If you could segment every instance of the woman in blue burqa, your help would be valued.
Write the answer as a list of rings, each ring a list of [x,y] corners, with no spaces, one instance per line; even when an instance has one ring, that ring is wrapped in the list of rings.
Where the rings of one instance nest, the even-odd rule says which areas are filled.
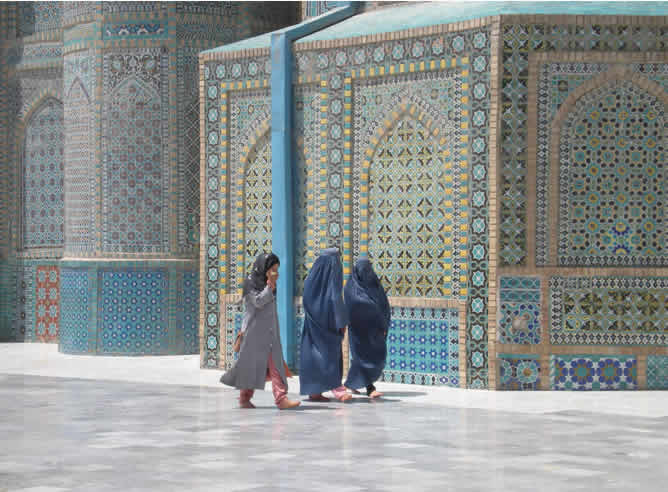
[[[341,383],[343,368],[343,358],[341,345],[348,322],[347,312],[344,305],[342,293],[343,287],[343,273],[338,248],[325,249],[314,263],[305,281],[303,296],[305,316],[301,345],[300,376],[300,393],[309,396],[310,401],[330,401],[321,394],[330,390],[339,401],[349,401],[352,396]]]
[[[367,396],[374,398],[382,396],[376,389],[373,383],[380,377],[385,365],[387,353],[386,339],[390,324],[391,313],[388,298],[368,258],[359,258],[355,264],[351,278],[347,282],[344,293],[345,304],[349,314],[349,340],[352,359],[345,386],[353,390],[360,388],[366,388]]]

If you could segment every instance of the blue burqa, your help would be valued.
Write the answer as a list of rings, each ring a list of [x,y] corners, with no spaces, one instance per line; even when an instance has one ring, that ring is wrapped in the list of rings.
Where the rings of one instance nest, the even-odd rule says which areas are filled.
[[[345,386],[352,389],[364,388],[374,383],[380,376],[384,368],[387,354],[386,339],[390,324],[391,313],[388,298],[369,260],[361,257],[355,264],[351,278],[347,282],[344,293],[346,306],[349,316],[349,340],[352,359]]]
[[[338,249],[333,248],[324,250],[314,263],[305,281],[303,296],[305,316],[301,345],[300,362],[300,393],[304,395],[316,395],[341,386],[343,362],[341,345],[344,327],[348,325],[348,318],[342,297],[343,283],[343,273]]]

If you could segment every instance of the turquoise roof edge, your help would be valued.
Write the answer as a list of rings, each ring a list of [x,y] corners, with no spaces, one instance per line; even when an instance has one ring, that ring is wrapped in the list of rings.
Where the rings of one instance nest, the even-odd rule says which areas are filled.
[[[464,21],[484,17],[500,15],[530,15],[534,14],[573,15],[607,15],[664,16],[668,15],[668,2],[633,1],[565,2],[560,1],[548,2],[512,2],[494,1],[458,2],[438,2],[408,3],[357,14],[350,18],[296,41],[297,44],[307,42],[369,35]],[[201,52],[203,53],[217,53],[271,47],[271,32],[251,38]],[[273,32],[278,33],[286,31],[282,29]]]
[[[250,49],[267,48],[271,48],[271,35],[284,33],[291,31],[299,30],[299,26],[306,26],[319,23],[324,17],[329,17],[336,12],[340,12],[346,9],[348,4],[354,2],[340,2],[342,6],[324,13],[319,16],[310,18],[300,23],[267,33],[211,49],[203,51],[200,54],[205,54],[231,52]]]
[[[402,5],[362,13],[297,41],[299,43],[377,34],[415,28],[465,21],[488,16],[525,14],[526,15],[551,14],[560,15],[619,15],[642,16],[668,16],[668,2],[635,1],[631,2],[560,2],[489,2],[427,2],[416,4]]]

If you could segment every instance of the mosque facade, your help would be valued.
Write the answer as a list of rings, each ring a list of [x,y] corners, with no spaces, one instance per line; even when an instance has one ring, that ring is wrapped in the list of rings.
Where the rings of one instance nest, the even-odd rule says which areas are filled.
[[[666,222],[668,65],[668,4],[664,2],[464,2],[304,2],[300,4],[104,2],[65,4],[29,2],[0,7],[2,54],[0,169],[0,332],[6,340],[57,342],[62,352],[96,354],[200,353],[202,368],[228,368],[234,361],[233,343],[241,324],[240,285],[258,252],[280,249],[292,253],[280,266],[293,295],[280,298],[285,359],[298,371],[303,281],[319,250],[336,245],[341,251],[345,276],[359,257],[368,255],[388,292],[393,311],[384,381],[498,390],[668,390],[668,263]]]

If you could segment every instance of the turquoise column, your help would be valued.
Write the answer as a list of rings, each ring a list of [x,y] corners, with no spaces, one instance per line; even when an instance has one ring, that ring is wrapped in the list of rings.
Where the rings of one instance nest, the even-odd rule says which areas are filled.
[[[294,280],[295,276],[294,223],[293,203],[294,199],[293,172],[294,167],[293,128],[292,52],[291,44],[296,40],[354,15],[360,3],[342,2],[342,7],[292,27],[273,32],[271,36],[271,107],[272,111],[271,134],[272,156],[272,248],[281,260],[277,303],[279,323],[281,327],[281,341],[285,360],[289,367],[295,368],[296,336],[294,309]]]
[[[293,228],[293,160],[291,140],[292,132],[292,53],[289,40],[284,32],[273,33],[271,39],[271,59],[272,63],[271,82],[271,105],[272,111],[271,134],[272,156],[272,248],[281,261],[280,272],[277,288],[277,304],[283,354],[289,367],[295,368],[294,355],[296,351],[296,336],[294,324],[294,279],[295,273]]]

